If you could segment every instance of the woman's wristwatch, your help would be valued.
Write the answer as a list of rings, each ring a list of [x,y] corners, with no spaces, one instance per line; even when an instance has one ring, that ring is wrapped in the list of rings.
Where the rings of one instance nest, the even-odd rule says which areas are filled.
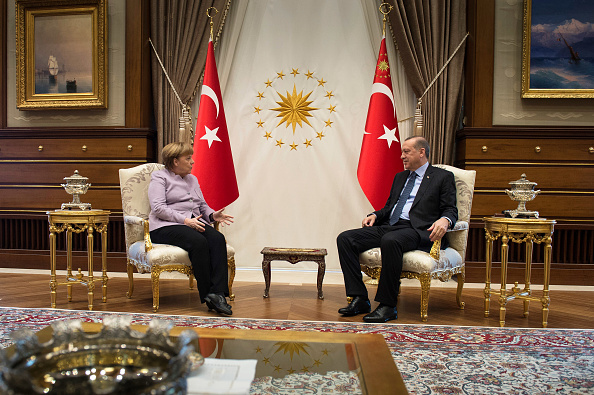
[[[211,223],[214,222],[215,222],[213,215],[215,213],[210,213],[209,215],[209,219]]]

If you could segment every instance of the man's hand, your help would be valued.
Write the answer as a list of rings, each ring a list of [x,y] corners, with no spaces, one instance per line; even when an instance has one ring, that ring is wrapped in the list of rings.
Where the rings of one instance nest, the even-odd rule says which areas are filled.
[[[431,232],[430,236],[430,240],[433,242],[437,240],[440,240],[446,233],[449,226],[449,222],[446,218],[442,217],[433,223],[429,229],[427,230]]]
[[[184,224],[200,232],[205,232],[205,227],[204,229],[205,224],[198,219],[202,217],[202,215],[200,215],[200,216],[192,218],[185,218],[184,220]]]
[[[376,216],[375,214],[371,214],[363,219],[362,223],[362,227],[368,227],[373,226],[377,217]]]
[[[213,213],[213,219],[218,222],[227,225],[229,225],[235,221],[233,221],[234,217],[233,216],[226,214],[222,213],[225,209],[226,208],[222,208],[222,209]]]

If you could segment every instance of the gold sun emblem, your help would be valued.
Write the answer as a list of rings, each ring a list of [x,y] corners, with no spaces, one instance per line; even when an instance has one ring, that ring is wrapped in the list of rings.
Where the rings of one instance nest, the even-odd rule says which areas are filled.
[[[379,63],[378,67],[381,71],[385,71],[389,69],[389,65],[387,61],[383,61],[383,60]]]
[[[268,79],[254,93],[256,101],[253,106],[253,117],[256,128],[264,130],[264,134],[257,132],[267,140],[271,140],[278,149],[288,149],[292,151],[311,149],[319,143],[315,139],[323,140],[333,129],[333,118],[337,116],[337,107],[335,93],[326,86],[327,81],[315,72],[305,68],[290,67],[291,72],[286,74],[282,71],[276,72],[276,76]],[[292,94],[289,85],[293,84]],[[279,93],[286,91],[286,95]],[[276,96],[279,101],[275,101]]]
[[[289,353],[291,361],[294,354],[301,355],[301,353],[309,355],[308,351],[305,349],[311,347],[307,343],[297,342],[281,342],[283,341],[275,343],[276,348],[275,354],[281,351],[285,354]]]
[[[308,106],[314,101],[307,101],[312,92],[309,92],[304,98],[303,91],[297,93],[295,84],[294,83],[293,92],[291,95],[287,90],[287,95],[285,96],[278,92],[277,93],[280,97],[282,101],[275,102],[281,106],[279,107],[270,109],[279,113],[278,117],[282,117],[281,121],[276,125],[278,126],[286,122],[286,128],[291,124],[294,135],[297,123],[302,128],[302,122],[307,123],[311,128],[312,126],[307,118],[312,116],[310,111],[318,110],[318,108]]]

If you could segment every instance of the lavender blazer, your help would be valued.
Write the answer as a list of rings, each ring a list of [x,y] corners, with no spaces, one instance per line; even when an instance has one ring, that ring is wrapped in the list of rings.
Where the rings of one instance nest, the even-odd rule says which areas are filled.
[[[184,219],[202,215],[201,221],[210,224],[209,215],[215,211],[209,207],[205,201],[196,176],[189,174],[183,178],[169,170],[165,168],[152,172],[151,179],[148,190],[148,194],[151,210],[149,217],[149,230],[151,231],[164,226],[184,224]]]

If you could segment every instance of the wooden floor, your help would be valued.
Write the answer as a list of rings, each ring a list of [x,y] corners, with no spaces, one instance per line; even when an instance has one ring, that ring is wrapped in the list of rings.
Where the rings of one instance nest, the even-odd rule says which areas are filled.
[[[263,299],[264,283],[236,282],[233,290],[237,298],[231,304],[235,318],[254,318],[323,321],[362,322],[362,316],[342,317],[336,311],[346,305],[343,286],[328,284],[323,287],[325,300],[318,300],[315,284],[295,285],[272,283],[269,299]],[[489,318],[484,317],[484,297],[482,288],[465,288],[462,299],[466,305],[464,310],[458,309],[455,299],[456,288],[433,287],[430,292],[429,308],[427,324],[438,325],[481,326],[499,327],[499,310],[496,296],[492,297]],[[550,292],[551,300],[548,322],[548,328],[594,328],[594,291],[556,291]],[[49,276],[40,274],[30,275],[26,274],[0,273],[0,306],[11,307],[50,308]],[[127,299],[128,280],[124,277],[109,278],[107,303],[101,303],[101,289],[98,282],[95,292],[94,311],[152,313],[151,285],[149,275],[136,276],[134,294],[131,299]],[[205,305],[200,304],[197,289],[188,290],[188,280],[162,279],[160,291],[160,307],[158,314],[172,315],[213,316],[217,314],[208,311]],[[541,328],[542,316],[539,302],[530,302],[529,317],[523,318],[523,303],[517,299],[508,303],[506,322],[507,327]],[[398,304],[399,319],[392,323],[422,324],[419,311],[420,301],[420,288],[405,285],[402,289]],[[57,309],[87,310],[87,289],[81,285],[74,285],[72,302],[67,301],[65,286],[58,286]],[[540,295],[541,286],[534,286],[534,295]],[[370,297],[375,295],[375,287],[369,286]]]

